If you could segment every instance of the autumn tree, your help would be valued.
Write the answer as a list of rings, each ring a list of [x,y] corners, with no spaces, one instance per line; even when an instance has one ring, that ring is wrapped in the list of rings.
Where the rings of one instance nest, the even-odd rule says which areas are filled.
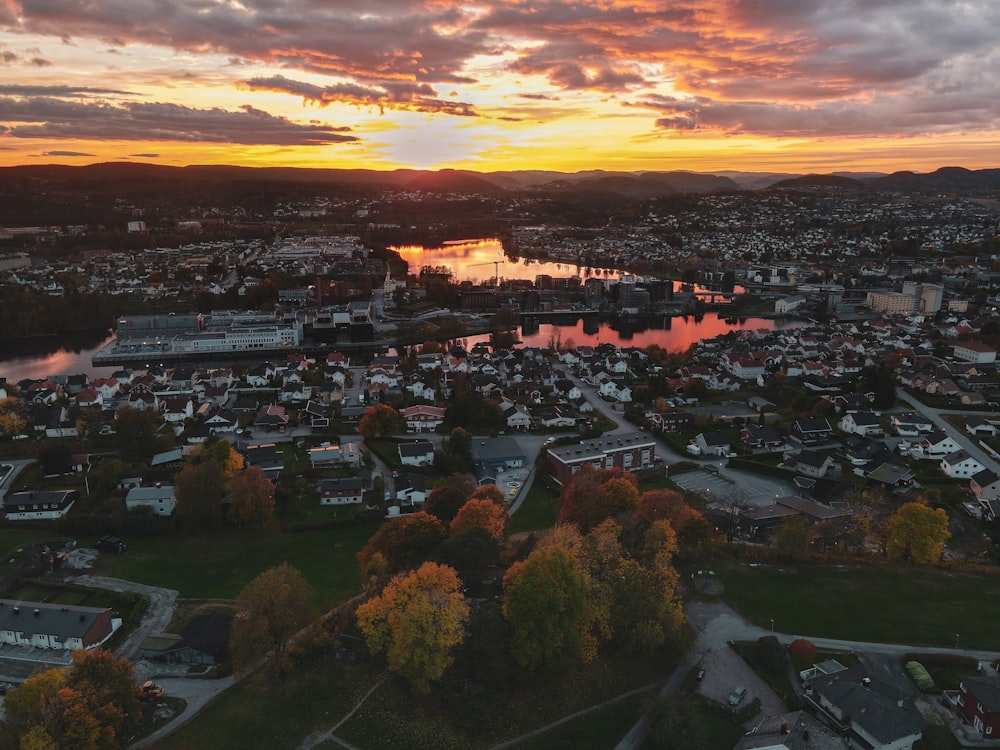
[[[0,400],[0,433],[10,436],[24,433],[29,423],[29,414],[26,404],[20,399],[11,397]]]
[[[441,480],[431,489],[425,504],[425,511],[438,518],[445,524],[450,524],[459,510],[476,490],[476,480],[471,474],[461,473],[451,475]]]
[[[439,519],[422,511],[391,519],[382,524],[365,546],[357,555],[363,576],[367,578],[373,573],[370,567],[377,554],[384,566],[383,570],[390,575],[418,566],[429,558],[430,554],[447,538],[447,530]]]
[[[506,509],[506,494],[496,484],[487,484],[476,488],[467,499],[488,500]]]
[[[506,541],[509,516],[505,508],[491,500],[474,498],[467,501],[459,510],[449,527],[450,534],[456,535],[474,527],[480,527],[484,529],[502,545]]]
[[[504,578],[503,614],[511,628],[511,654],[526,676],[542,672],[561,671],[583,657],[587,625],[587,588],[585,576],[579,562],[565,548],[549,547],[534,551],[527,559],[511,566]]]
[[[661,520],[667,520],[676,533],[681,551],[689,551],[710,543],[714,533],[711,525],[698,510],[690,506],[679,492],[662,489],[645,491],[639,498],[634,513],[639,518],[649,523]]]
[[[599,470],[585,464],[567,483],[560,494],[557,521],[561,523],[574,523],[585,533],[607,519],[616,517],[620,513],[634,509],[638,500],[637,479],[633,474],[623,472],[619,469]]]
[[[238,525],[254,528],[263,528],[271,518],[275,505],[275,485],[265,476],[260,466],[252,466],[230,478],[227,484],[229,495],[229,514]]]
[[[242,454],[236,451],[228,440],[213,439],[203,444],[194,450],[187,459],[191,462],[197,463],[209,461],[215,461],[221,465],[227,479],[234,477],[245,467],[245,460]]]
[[[469,617],[469,609],[460,590],[460,583],[456,570],[427,561],[417,569],[394,577],[380,594],[357,608],[358,624],[372,653],[385,652],[390,670],[406,678],[416,692],[427,694],[433,681],[438,680],[453,661],[452,650],[464,640],[464,625]]]
[[[187,463],[174,477],[174,489],[176,500],[176,515],[187,528],[194,530],[217,527],[221,519],[221,509],[220,504],[225,494],[226,482],[224,467],[217,461],[211,460],[199,463]]]
[[[101,648],[90,651],[74,652],[74,664],[68,671],[53,669],[31,677],[5,697],[5,716],[0,734],[0,746],[24,748],[71,748],[83,750],[102,750],[127,747],[132,736],[138,704],[138,688],[133,666],[127,659],[117,657]]]
[[[950,535],[948,528],[948,517],[945,509],[935,509],[921,502],[909,502],[902,505],[889,521],[888,546],[889,554],[902,560],[925,564],[939,561],[945,550],[945,544]]]
[[[466,530],[448,537],[433,553],[433,560],[454,568],[462,579],[471,585],[482,578],[481,572],[498,561],[501,550],[501,543],[484,528],[480,526],[474,526]]]
[[[402,432],[405,426],[402,418],[398,411],[387,404],[378,404],[367,409],[358,424],[358,432],[367,440],[390,436]]]
[[[120,459],[130,464],[139,463],[148,464],[154,454],[166,448],[167,442],[159,436],[158,431],[162,423],[160,415],[154,411],[142,411],[127,407],[117,410],[115,420],[115,444]]]
[[[281,676],[287,673],[291,665],[286,652],[290,639],[311,621],[313,610],[313,591],[301,572],[286,562],[263,572],[250,582],[236,598],[235,614],[231,628],[229,648],[234,671],[239,675],[251,673],[258,665],[262,665],[261,677]]]

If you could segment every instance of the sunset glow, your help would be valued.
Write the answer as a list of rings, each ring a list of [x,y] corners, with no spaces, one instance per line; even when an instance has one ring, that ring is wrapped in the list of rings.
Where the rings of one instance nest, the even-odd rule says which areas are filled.
[[[213,163],[358,168],[625,170],[928,171],[947,165],[981,168],[1000,166],[1000,45],[1000,5],[989,0],[892,0],[875,3],[864,0],[690,0],[680,3],[607,0],[483,0],[278,1],[180,0],[84,3],[77,0],[0,0],[0,164],[87,163],[126,160],[175,165]]]

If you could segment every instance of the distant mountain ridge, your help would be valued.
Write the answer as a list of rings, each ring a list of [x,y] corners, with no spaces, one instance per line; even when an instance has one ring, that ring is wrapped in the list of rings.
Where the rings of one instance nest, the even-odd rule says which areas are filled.
[[[898,172],[892,174],[839,172],[826,175],[727,171],[704,173],[685,171],[619,171],[587,170],[570,173],[547,170],[521,170],[482,172],[467,170],[394,170],[197,165],[178,167],[129,162],[111,162],[85,166],[39,165],[0,167],[0,187],[10,189],[13,185],[37,182],[69,189],[113,182],[124,184],[160,179],[171,183],[227,181],[346,185],[436,193],[471,193],[496,194],[509,191],[610,193],[634,199],[681,193],[698,193],[764,189],[813,189],[825,187],[858,190],[886,190],[908,192],[976,192],[1000,190],[1000,169],[971,170],[960,167],[944,167],[930,173]]]

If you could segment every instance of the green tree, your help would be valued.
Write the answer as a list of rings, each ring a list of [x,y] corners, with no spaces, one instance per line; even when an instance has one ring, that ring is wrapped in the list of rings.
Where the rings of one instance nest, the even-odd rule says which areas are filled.
[[[402,418],[398,411],[387,404],[378,404],[369,408],[361,418],[358,425],[358,432],[367,440],[394,435],[402,431],[405,426]]]
[[[166,447],[166,441],[156,433],[161,425],[160,415],[151,411],[140,411],[129,407],[117,410],[115,425],[115,443],[120,459],[131,464],[141,463],[148,464],[152,456]]]
[[[397,575],[388,584],[380,595],[359,606],[357,610],[358,623],[372,653],[386,652],[389,669],[405,677],[417,693],[429,693],[431,683],[439,679],[453,662],[452,650],[464,640],[464,625],[469,617],[469,609],[460,590],[460,582],[455,569],[428,562],[413,571]]]
[[[945,550],[945,544],[950,536],[947,513],[942,508],[934,509],[921,502],[908,502],[901,506],[891,518],[889,522],[888,545],[889,554],[903,560],[923,564],[938,562]]]
[[[564,670],[584,656],[584,643],[587,626],[587,586],[584,573],[575,557],[562,547],[549,547],[535,551],[525,560],[511,566],[504,578],[504,592],[503,613],[511,628],[511,654],[525,675],[530,676],[540,672],[550,673]]]
[[[263,572],[249,583],[236,598],[236,609],[231,628],[229,649],[234,671],[239,675],[252,673],[259,664],[262,669],[257,673],[263,685],[269,677],[286,675],[292,666],[286,652],[292,637],[313,619],[313,591],[300,571],[285,562]]]

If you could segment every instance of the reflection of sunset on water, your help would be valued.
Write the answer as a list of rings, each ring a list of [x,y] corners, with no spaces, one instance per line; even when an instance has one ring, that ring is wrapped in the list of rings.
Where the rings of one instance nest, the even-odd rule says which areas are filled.
[[[588,269],[569,263],[560,263],[522,258],[516,263],[505,257],[501,242],[495,238],[463,242],[447,243],[443,247],[427,248],[419,246],[399,246],[390,248],[398,253],[409,265],[409,273],[416,275],[423,266],[445,266],[450,268],[457,281],[470,280],[479,282],[493,279],[498,272],[500,279],[535,280],[536,276],[545,274],[555,277],[570,277],[575,275],[584,278],[595,276],[618,278],[619,272],[614,270],[607,274],[601,269]],[[494,261],[500,261],[498,270],[494,265]]]
[[[700,320],[692,316],[670,318],[670,329],[657,329],[651,328],[628,335],[611,328],[607,322],[601,322],[598,333],[585,333],[583,320],[577,321],[575,325],[557,326],[550,324],[541,324],[537,333],[519,336],[524,346],[547,347],[555,338],[565,349],[569,344],[592,346],[602,343],[609,343],[618,346],[642,348],[655,344],[668,351],[675,352],[684,351],[694,344],[734,330],[759,330],[772,331],[778,328],[794,328],[803,324],[798,321],[778,321],[762,318],[747,318],[728,324],[725,319],[714,313],[707,313]],[[466,342],[470,347],[479,342],[489,342],[489,335],[467,337]]]

